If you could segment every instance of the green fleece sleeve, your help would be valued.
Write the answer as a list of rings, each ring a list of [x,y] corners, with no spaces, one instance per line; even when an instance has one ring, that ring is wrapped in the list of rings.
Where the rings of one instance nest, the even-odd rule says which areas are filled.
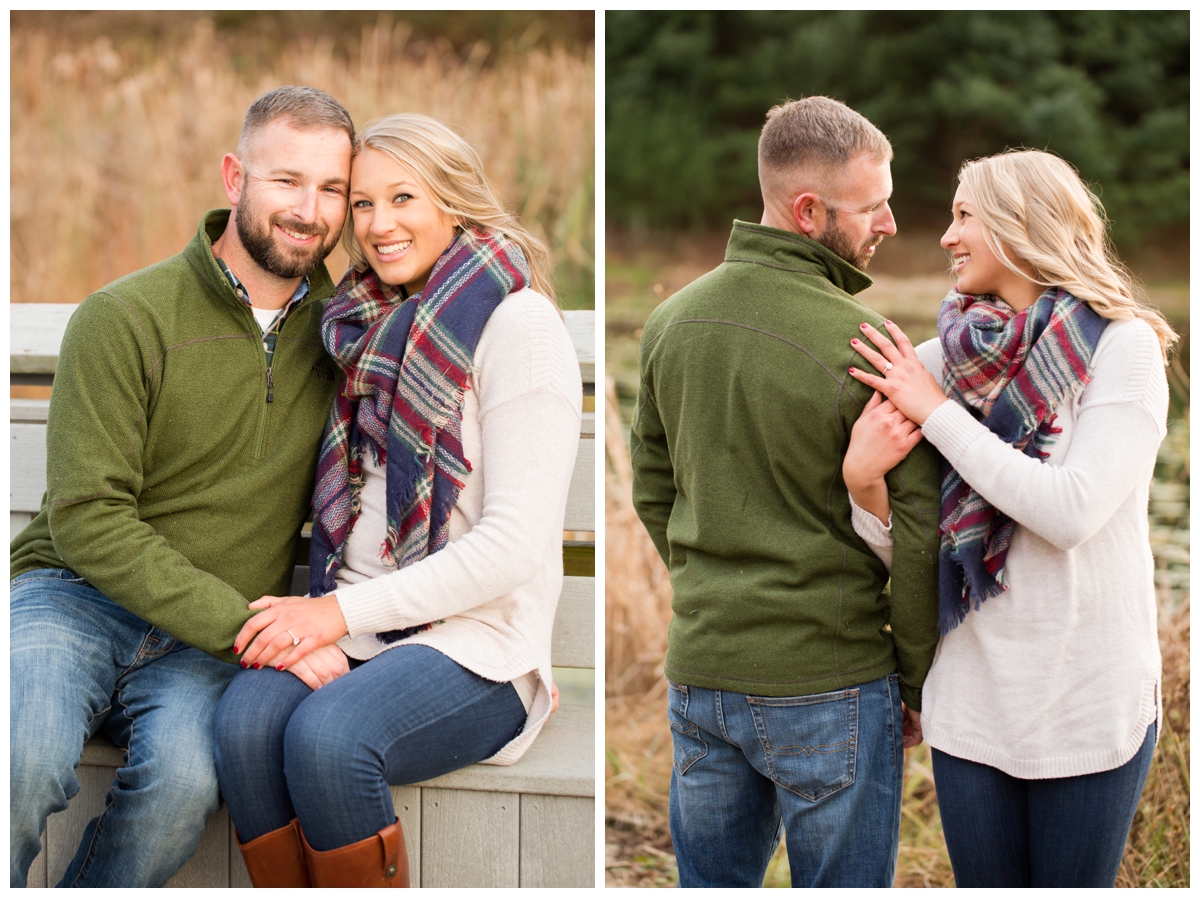
[[[644,379],[640,385],[631,432],[632,495],[635,510],[645,526],[665,564],[670,568],[670,551],[667,536],[667,527],[677,495],[673,469],[662,422],[647,383]]]
[[[82,304],[70,319],[61,348],[48,419],[47,513],[53,546],[65,565],[120,605],[173,636],[220,659],[233,662],[231,647],[235,636],[250,615],[245,598],[220,579],[197,568],[139,515],[139,496],[142,490],[144,453],[151,402],[148,392],[149,374],[163,353],[155,344],[151,326],[111,295],[95,294]]]
[[[938,640],[938,526],[940,510],[940,456],[929,443],[922,441],[899,465],[886,475],[892,511],[892,528],[894,543],[891,577],[891,605],[890,624],[898,659],[902,698],[907,706],[915,710],[921,709],[921,689],[933,659]]]

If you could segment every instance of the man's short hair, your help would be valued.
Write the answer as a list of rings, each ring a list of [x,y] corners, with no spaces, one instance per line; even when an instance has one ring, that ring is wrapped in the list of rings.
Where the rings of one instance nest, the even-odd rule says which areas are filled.
[[[355,139],[355,129],[350,115],[341,104],[324,92],[315,88],[289,85],[277,88],[259,97],[247,111],[238,144],[238,154],[240,158],[247,151],[249,139],[258,131],[277,118],[284,118],[295,128],[306,131],[326,129],[343,130],[348,136],[353,147]]]
[[[764,196],[786,192],[790,175],[799,171],[811,172],[822,180],[836,178],[836,172],[860,154],[866,153],[878,162],[891,162],[893,150],[886,136],[866,118],[839,101],[823,96],[812,96],[773,107],[768,113],[758,146],[759,177]]]

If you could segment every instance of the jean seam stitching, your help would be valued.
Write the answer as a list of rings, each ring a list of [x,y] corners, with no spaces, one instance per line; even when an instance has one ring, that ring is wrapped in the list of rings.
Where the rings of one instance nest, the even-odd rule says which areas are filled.
[[[717,715],[717,719],[723,739],[730,744],[736,744],[729,734],[727,729],[723,705],[723,695],[721,690],[715,690],[715,708]]]
[[[688,704],[690,693],[686,686],[679,685],[677,688],[681,697],[681,708],[674,711],[690,726],[687,730],[669,720],[669,728],[683,737],[693,739],[703,746],[703,752],[698,754],[682,767],[676,756],[674,737],[672,741],[672,767],[677,775],[682,776],[708,754],[708,744],[700,735],[700,729],[696,723],[687,717]],[[668,712],[672,711],[668,705]]]
[[[93,853],[96,842],[104,825],[106,816],[114,802],[112,796],[115,785],[106,792],[105,806],[96,819],[96,827],[93,832],[83,859],[72,885],[78,883],[88,868],[93,859]],[[117,703],[121,705],[121,713],[126,714],[128,708],[121,699],[121,688],[117,686],[115,696]],[[136,718],[130,716],[130,745],[132,745],[134,736],[133,729],[136,723]],[[131,760],[131,755],[129,749],[123,749],[125,763],[122,767],[128,766]],[[110,710],[114,704],[110,700],[109,706]]]

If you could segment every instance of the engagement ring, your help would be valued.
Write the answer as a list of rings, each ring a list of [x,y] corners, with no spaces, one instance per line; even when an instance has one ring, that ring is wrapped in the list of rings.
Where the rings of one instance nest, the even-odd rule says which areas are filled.
[[[885,374],[893,368],[893,364],[889,362],[885,362],[884,369]]]
[[[294,635],[290,629],[287,629],[286,632],[292,637],[293,641],[293,647],[299,644],[300,640]]]

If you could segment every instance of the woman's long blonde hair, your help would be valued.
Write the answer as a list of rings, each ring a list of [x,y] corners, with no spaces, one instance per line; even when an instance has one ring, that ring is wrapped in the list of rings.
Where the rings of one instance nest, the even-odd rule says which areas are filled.
[[[1107,232],[1107,219],[1100,201],[1068,163],[1053,154],[1037,150],[1014,150],[964,163],[959,173],[959,183],[964,187],[978,215],[987,244],[1006,267],[1027,278],[1010,254],[1032,267],[1035,282],[1045,287],[1058,286],[1085,302],[1099,315],[1112,320],[1145,319],[1157,333],[1165,361],[1178,336],[1160,313],[1145,304],[1143,293],[1116,255]]]
[[[499,232],[520,246],[530,267],[532,288],[557,304],[553,286],[553,271],[548,251],[544,243],[525,228],[515,216],[505,210],[485,176],[480,158],[466,140],[438,121],[417,113],[401,113],[370,122],[360,135],[355,148],[356,154],[366,148],[378,150],[409,169],[423,182],[436,206],[446,215],[459,219],[462,225],[486,228]],[[352,216],[348,216],[342,239],[352,266],[361,273],[368,267],[367,259],[354,236]]]

